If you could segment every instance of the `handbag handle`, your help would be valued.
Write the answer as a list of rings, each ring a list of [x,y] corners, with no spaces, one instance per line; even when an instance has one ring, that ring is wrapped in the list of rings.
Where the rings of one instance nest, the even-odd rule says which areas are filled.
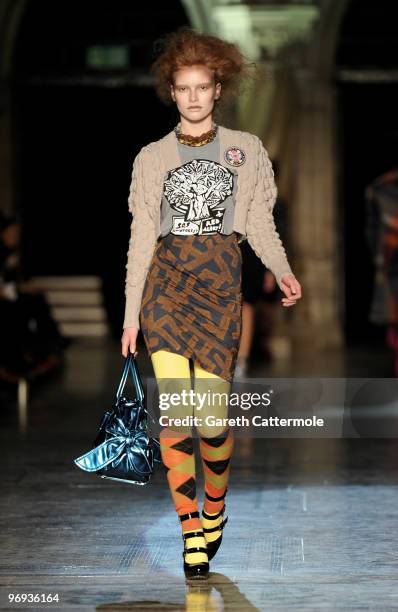
[[[128,373],[130,366],[129,359],[129,355],[125,360],[124,366],[118,388],[116,394],[116,401],[120,398],[127,380]]]
[[[142,385],[141,379],[139,375],[138,365],[136,359],[132,353],[130,353],[131,358],[130,361],[130,367],[137,393],[137,397],[141,403],[144,399],[144,391]]]
[[[129,371],[131,371],[136,391],[137,397],[142,402],[144,398],[144,393],[138,370],[138,367],[133,353],[129,352],[128,356],[125,360],[125,362],[120,381],[116,394],[116,400],[119,400],[123,392],[125,385],[127,381]]]

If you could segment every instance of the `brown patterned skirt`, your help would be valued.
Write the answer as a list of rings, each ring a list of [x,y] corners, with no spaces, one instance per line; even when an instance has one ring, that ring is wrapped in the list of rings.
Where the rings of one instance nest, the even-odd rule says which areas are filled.
[[[149,355],[161,349],[182,355],[197,361],[202,368],[232,383],[241,336],[242,310],[241,275],[242,257],[236,232],[230,235],[221,234],[180,236],[169,233],[157,243],[144,286],[140,314],[141,328]]]

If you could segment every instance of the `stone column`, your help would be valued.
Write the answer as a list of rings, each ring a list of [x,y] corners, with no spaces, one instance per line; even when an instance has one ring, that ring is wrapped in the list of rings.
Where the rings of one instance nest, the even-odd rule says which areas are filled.
[[[7,215],[14,213],[14,204],[12,196],[12,183],[11,160],[11,142],[10,127],[11,117],[10,108],[8,102],[8,91],[5,83],[0,83],[0,94],[2,101],[0,112],[0,211]]]
[[[12,114],[9,83],[9,79],[12,72],[12,59],[15,41],[19,25],[28,0],[0,0],[0,211],[6,214],[12,214],[16,213],[12,179],[12,145],[11,132]]]
[[[302,286],[303,298],[294,316],[293,331],[297,348],[309,346],[317,350],[341,346],[343,342],[340,309],[343,266],[341,261],[342,241],[337,224],[336,163],[335,91],[330,81],[310,70],[301,69],[296,72],[297,93],[296,134],[295,167],[294,171],[296,191],[294,205],[290,207],[290,223],[294,248],[294,270]]]

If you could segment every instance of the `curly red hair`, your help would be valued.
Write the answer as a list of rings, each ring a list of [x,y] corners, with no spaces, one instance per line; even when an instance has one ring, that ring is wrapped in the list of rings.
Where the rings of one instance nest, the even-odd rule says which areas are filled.
[[[167,104],[171,104],[170,86],[173,82],[173,74],[180,68],[193,65],[204,65],[214,71],[215,82],[222,82],[222,92],[221,99],[231,99],[237,95],[245,78],[249,76],[252,64],[248,62],[236,45],[215,36],[199,32],[187,25],[182,27],[155,42],[155,48],[161,48],[160,52],[150,68],[155,77],[155,87],[157,94],[162,101]]]

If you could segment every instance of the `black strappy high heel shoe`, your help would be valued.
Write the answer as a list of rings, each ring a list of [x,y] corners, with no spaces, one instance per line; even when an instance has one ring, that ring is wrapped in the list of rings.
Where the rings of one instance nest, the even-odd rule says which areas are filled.
[[[221,544],[223,535],[223,529],[228,521],[228,516],[222,520],[220,524],[214,527],[208,528],[203,528],[203,532],[208,533],[217,531],[221,531],[220,535],[217,539],[207,543],[207,552],[209,561],[214,557],[218,550]],[[224,515],[226,505],[225,502],[221,511],[215,515],[211,515],[207,514],[203,509],[202,511],[202,516],[208,520],[215,520]],[[211,501],[220,501],[224,499],[227,492],[227,488],[223,495],[219,497],[213,497],[209,495],[205,491],[205,496]]]
[[[184,572],[187,579],[192,580],[204,580],[208,578],[209,568],[209,562],[203,562],[192,564],[186,562],[186,554],[197,552],[201,552],[207,555],[208,553],[207,547],[187,547],[187,542],[190,538],[199,537],[205,538],[203,530],[198,530],[187,533],[183,533],[182,535],[184,542],[184,549],[183,553],[184,561]],[[199,512],[196,511],[179,516],[180,522],[193,518],[199,518]]]

